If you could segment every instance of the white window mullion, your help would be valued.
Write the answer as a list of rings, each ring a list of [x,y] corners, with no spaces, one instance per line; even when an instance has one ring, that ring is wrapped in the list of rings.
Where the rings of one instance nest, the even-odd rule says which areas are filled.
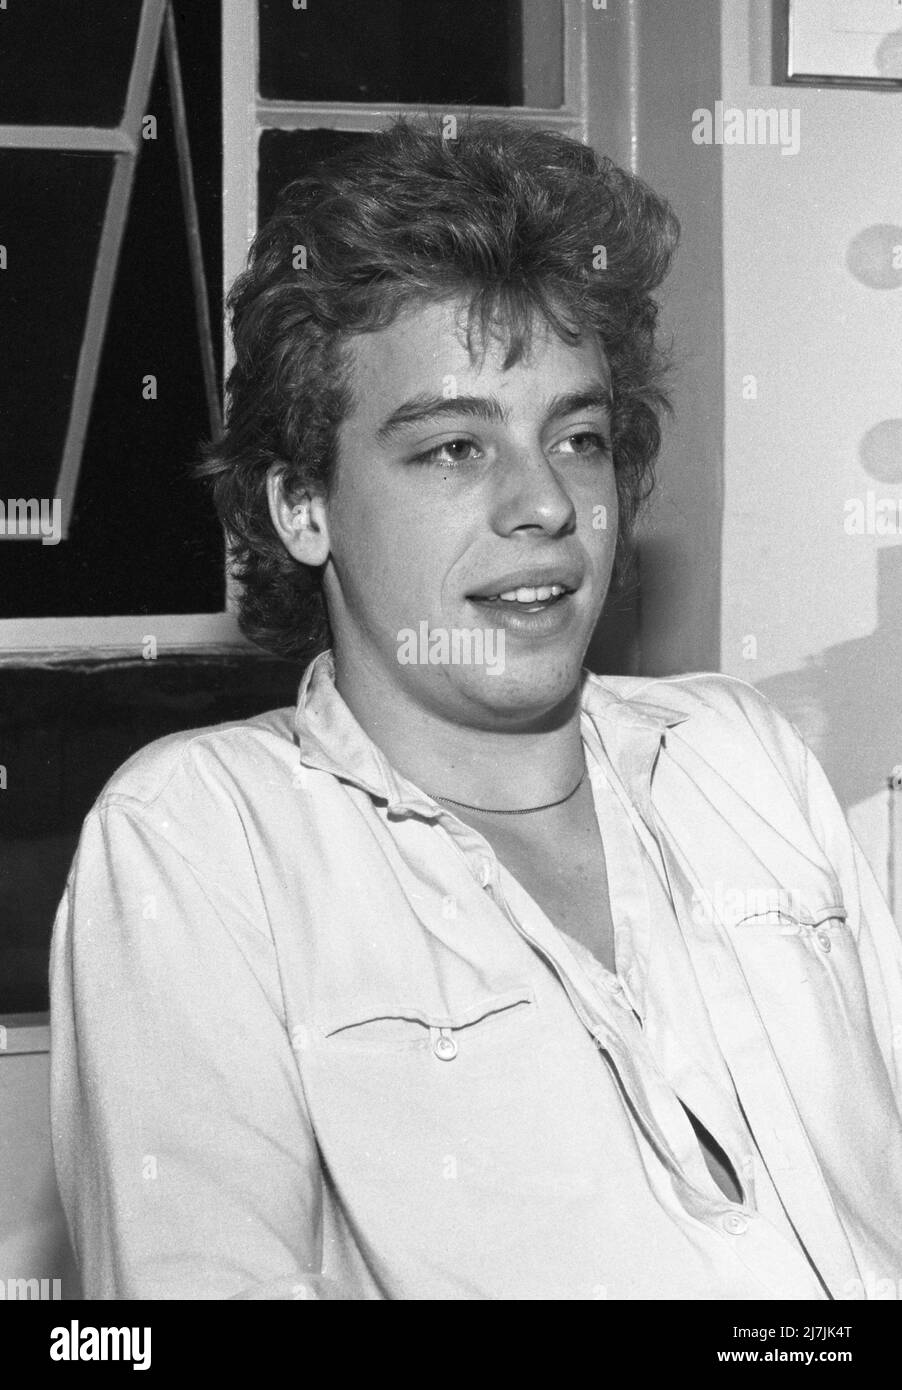
[[[148,637],[155,641],[155,658],[201,651],[211,653],[257,649],[240,633],[234,613],[222,613],[174,615],[170,614],[115,617],[86,617],[5,619],[1,622],[0,666],[28,664],[48,666],[70,662],[75,659],[120,659],[133,662],[144,656]]]
[[[306,130],[327,128],[351,131],[380,131],[395,115],[432,113],[439,115],[503,117],[571,131],[581,125],[581,114],[566,107],[550,111],[543,108],[502,108],[486,106],[462,106],[451,103],[413,106],[394,103],[364,105],[360,104],[298,103],[285,101],[259,100],[256,106],[256,118],[259,129]]]
[[[222,84],[223,102],[223,262],[224,288],[226,292],[245,265],[248,249],[256,231],[257,215],[257,154],[256,87],[258,35],[256,17],[256,0],[223,0]],[[224,359],[226,377],[234,361],[231,341],[226,327],[224,334]]]

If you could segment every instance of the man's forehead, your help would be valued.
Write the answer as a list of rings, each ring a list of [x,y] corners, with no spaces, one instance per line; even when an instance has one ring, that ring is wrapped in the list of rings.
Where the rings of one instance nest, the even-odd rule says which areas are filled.
[[[610,387],[610,373],[603,347],[596,335],[584,332],[575,343],[565,342],[543,316],[536,310],[520,357],[508,366],[504,366],[511,342],[500,324],[485,337],[467,338],[467,303],[458,300],[407,306],[387,328],[353,336],[347,343],[355,398],[365,413],[382,414],[413,395],[437,390],[449,399],[490,387],[494,390],[513,389],[522,377],[549,378],[549,395],[560,389],[562,378],[601,381]]]

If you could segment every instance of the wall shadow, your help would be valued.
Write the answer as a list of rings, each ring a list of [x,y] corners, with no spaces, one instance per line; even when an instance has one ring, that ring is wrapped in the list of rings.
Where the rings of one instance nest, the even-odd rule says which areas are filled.
[[[797,724],[820,759],[844,811],[886,788],[891,768],[902,761],[902,546],[891,546],[877,551],[878,591],[878,623],[871,634],[826,648],[799,668],[754,683],[760,691]]]

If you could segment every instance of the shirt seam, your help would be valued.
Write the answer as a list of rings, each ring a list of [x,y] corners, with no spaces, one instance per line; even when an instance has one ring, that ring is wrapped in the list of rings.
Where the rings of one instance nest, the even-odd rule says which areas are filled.
[[[190,737],[180,750],[176,760],[161,784],[146,796],[114,788],[102,791],[93,809],[98,810],[120,801],[134,804],[143,808],[151,808],[168,789],[175,777],[185,770],[185,766],[196,745],[211,737],[224,738],[244,733],[254,725],[249,721],[224,726],[215,726],[197,732]],[[292,733],[284,740],[297,750],[297,745]],[[144,747],[136,756],[146,753],[152,744]],[[278,709],[266,713],[277,713]],[[291,707],[278,707],[285,710]]]
[[[117,810],[123,812],[132,819],[134,828],[140,829],[169,850],[191,874],[223,929],[228,933],[225,921],[209,890],[211,887],[215,892],[218,885],[175,845],[169,837],[163,834],[135,809],[131,807],[112,803],[105,806],[98,805],[91,814],[99,819],[104,817],[108,811]],[[270,932],[264,932],[242,912],[241,918],[250,928],[258,938],[266,942],[273,952],[277,955],[275,942]],[[284,990],[280,974],[280,991],[282,995],[283,1010],[285,1005]]]

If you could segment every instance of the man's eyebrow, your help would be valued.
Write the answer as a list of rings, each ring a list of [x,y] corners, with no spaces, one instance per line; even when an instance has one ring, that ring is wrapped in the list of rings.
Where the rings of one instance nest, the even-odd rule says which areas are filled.
[[[390,414],[376,432],[376,442],[385,443],[407,425],[449,416],[466,416],[479,419],[489,423],[507,423],[507,413],[495,397],[449,396],[419,394],[406,401]]]
[[[377,442],[386,443],[399,433],[405,426],[435,419],[464,416],[495,424],[508,422],[508,412],[495,397],[456,396],[450,397],[421,393],[404,402],[383,421],[376,433]],[[588,411],[600,411],[610,414],[613,404],[611,391],[603,382],[589,384],[585,387],[553,397],[549,405],[546,417],[547,421],[556,421],[568,415]]]
[[[550,402],[546,418],[550,421],[555,421],[572,414],[595,411],[611,414],[613,409],[613,399],[611,389],[601,381],[576,390],[555,396]]]

